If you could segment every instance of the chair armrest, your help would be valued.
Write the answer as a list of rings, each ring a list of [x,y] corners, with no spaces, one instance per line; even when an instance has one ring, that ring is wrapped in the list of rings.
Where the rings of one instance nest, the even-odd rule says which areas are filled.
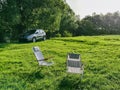
[[[52,56],[50,57],[49,57],[42,59],[37,61],[40,61],[48,60],[54,57]]]

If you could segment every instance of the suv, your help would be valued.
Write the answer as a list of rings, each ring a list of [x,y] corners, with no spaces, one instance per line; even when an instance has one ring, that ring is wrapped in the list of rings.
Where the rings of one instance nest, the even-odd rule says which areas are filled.
[[[22,34],[19,38],[19,42],[24,41],[31,41],[36,42],[38,40],[43,39],[41,40],[46,40],[46,34],[44,30],[40,29],[33,29],[35,30],[30,30]]]

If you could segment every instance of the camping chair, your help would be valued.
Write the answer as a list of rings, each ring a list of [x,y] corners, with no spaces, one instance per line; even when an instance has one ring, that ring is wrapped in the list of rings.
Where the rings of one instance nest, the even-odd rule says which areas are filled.
[[[35,56],[40,66],[41,65],[49,66],[53,64],[53,62],[47,62],[44,60],[47,60],[51,58],[52,57],[46,58],[44,58],[41,51],[40,50],[38,46],[36,46],[32,48]]]
[[[69,53],[67,56],[67,72],[71,73],[75,73],[82,74],[83,76],[83,72],[84,70],[83,65],[80,60],[80,55],[78,54]]]

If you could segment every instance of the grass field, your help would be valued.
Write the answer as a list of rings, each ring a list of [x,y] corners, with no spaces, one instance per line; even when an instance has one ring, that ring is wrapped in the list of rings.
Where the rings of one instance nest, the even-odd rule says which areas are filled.
[[[0,44],[0,90],[120,90],[120,35],[110,35],[106,36],[82,36],[78,37],[60,38],[54,38],[49,40],[33,43],[27,43],[19,44],[21,43],[3,44],[5,43]],[[79,74],[72,74],[66,73],[66,57],[68,52],[79,53],[81,56],[81,58],[84,65],[84,75],[81,81],[80,76]],[[53,56],[55,57],[51,60],[54,61],[54,65],[49,67],[41,66],[39,66],[34,55],[32,51],[32,46],[38,46],[40,47],[42,52],[45,57]]]

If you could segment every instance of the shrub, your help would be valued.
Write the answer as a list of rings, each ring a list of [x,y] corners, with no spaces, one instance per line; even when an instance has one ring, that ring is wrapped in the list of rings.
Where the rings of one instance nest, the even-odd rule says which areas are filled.
[[[64,31],[63,36],[64,37],[71,37],[72,35],[73,34],[67,31]]]
[[[58,33],[54,36],[57,37],[61,37],[61,35],[62,34]]]

